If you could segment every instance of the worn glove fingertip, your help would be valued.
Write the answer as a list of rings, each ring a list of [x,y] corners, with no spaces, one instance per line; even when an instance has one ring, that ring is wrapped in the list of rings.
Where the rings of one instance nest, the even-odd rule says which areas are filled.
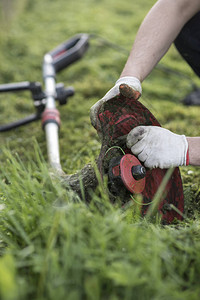
[[[131,87],[128,85],[124,83],[122,83],[121,85],[120,83],[119,90],[120,94],[125,97],[130,98],[134,98],[132,99],[138,100],[141,95],[141,93],[140,92],[135,90]]]
[[[140,140],[143,138],[147,129],[146,130],[146,126],[138,126],[134,128],[129,132],[129,134],[127,136],[127,147],[130,148]]]

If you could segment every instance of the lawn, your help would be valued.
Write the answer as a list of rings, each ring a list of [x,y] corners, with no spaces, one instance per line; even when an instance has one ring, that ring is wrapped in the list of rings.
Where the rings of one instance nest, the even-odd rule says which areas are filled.
[[[199,181],[200,171],[198,167],[180,167],[185,197],[185,220],[163,227],[159,222],[153,223],[140,217],[138,205],[134,202],[122,209],[120,203],[112,205],[100,185],[89,206],[64,188],[59,180],[52,179],[48,170],[45,136],[39,121],[0,135],[0,283],[0,299],[6,300],[41,299],[76,299],[111,299],[163,299],[200,299],[200,234]],[[139,25],[143,18],[155,1],[151,0],[126,1],[112,0],[42,1],[16,0],[0,2],[1,27],[0,32],[0,84],[23,81],[42,81],[42,65],[43,55],[64,41],[81,32],[91,34],[90,47],[82,59],[57,75],[57,81],[75,87],[75,94],[65,106],[58,107],[61,114],[60,146],[62,167],[67,174],[73,173],[89,162],[93,162],[99,153],[101,145],[96,132],[90,123],[89,108],[109,90],[118,78],[126,61]],[[162,126],[180,134],[198,137],[200,124],[199,107],[184,107],[180,101],[193,90],[193,85],[199,85],[198,80],[177,52],[173,45],[159,65],[143,83],[143,94],[141,101],[155,116]],[[15,94],[0,94],[0,125],[18,119],[34,112],[33,102],[28,91]]]

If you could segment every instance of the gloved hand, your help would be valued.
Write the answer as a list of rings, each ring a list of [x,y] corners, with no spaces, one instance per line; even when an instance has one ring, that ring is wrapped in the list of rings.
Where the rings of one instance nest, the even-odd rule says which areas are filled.
[[[138,79],[134,77],[130,77],[126,76],[128,77],[123,77],[118,80],[115,84],[115,86],[108,91],[105,96],[93,105],[90,110],[90,117],[92,125],[96,128],[97,128],[97,114],[99,109],[104,102],[108,101],[114,97],[120,94],[120,93],[126,97],[128,97],[133,98],[137,100],[140,96],[142,92],[142,88],[139,79]],[[123,83],[124,85],[125,83],[126,87],[127,88],[122,88]]]
[[[127,137],[127,147],[131,149],[132,153],[137,156],[140,161],[144,162],[144,166],[150,168],[155,168],[159,167],[160,169],[186,165],[190,164],[189,163],[188,143],[185,135],[179,135],[175,134],[168,130],[160,127],[154,126],[139,126],[131,130]]]

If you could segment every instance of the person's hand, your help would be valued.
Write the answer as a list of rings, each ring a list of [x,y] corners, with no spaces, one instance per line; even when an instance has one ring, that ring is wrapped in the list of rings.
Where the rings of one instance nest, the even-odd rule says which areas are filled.
[[[97,128],[97,116],[99,109],[104,102],[108,101],[121,93],[123,96],[136,99],[137,100],[140,96],[142,92],[142,88],[139,79],[138,79],[134,77],[121,77],[115,84],[115,86],[108,91],[105,96],[93,105],[90,110],[90,117],[92,125],[96,128]]]
[[[188,143],[185,135],[179,135],[175,134],[168,130],[160,127],[154,126],[138,126],[131,130],[127,137],[127,146],[133,154],[137,156],[140,161],[143,162],[145,167],[150,168],[167,168],[185,165],[188,165],[189,161],[188,147]]]

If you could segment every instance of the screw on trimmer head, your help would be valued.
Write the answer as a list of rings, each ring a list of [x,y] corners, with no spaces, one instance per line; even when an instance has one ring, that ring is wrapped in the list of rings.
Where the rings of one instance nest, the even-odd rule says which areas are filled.
[[[145,185],[145,181],[146,169],[142,166],[140,162],[135,156],[130,154],[126,154],[126,155],[112,158],[109,165],[109,178],[111,183],[116,189],[121,187],[122,185],[126,187],[131,193],[137,193],[135,194],[141,193],[144,189]]]

